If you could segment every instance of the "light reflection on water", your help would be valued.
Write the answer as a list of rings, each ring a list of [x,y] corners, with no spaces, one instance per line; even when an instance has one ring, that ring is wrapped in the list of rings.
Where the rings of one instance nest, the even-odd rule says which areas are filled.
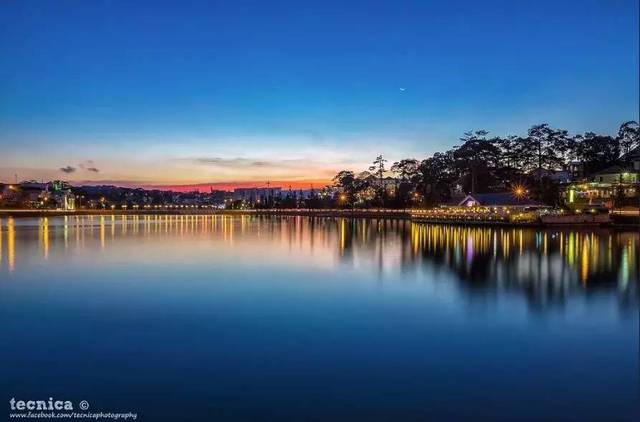
[[[400,220],[247,216],[107,216],[0,219],[0,326],[7,341],[0,343],[1,380],[0,397],[85,399],[98,411],[139,411],[142,420],[550,420],[628,420],[638,396],[638,233],[603,229],[551,230],[422,225]]]
[[[138,239],[173,243],[189,249],[188,239],[210,239],[254,257],[265,249],[286,255],[293,254],[296,260],[306,260],[330,268],[367,268],[377,273],[420,271],[425,266],[449,270],[466,286],[473,290],[518,290],[526,294],[534,304],[540,305],[562,299],[568,295],[593,290],[612,290],[624,305],[637,304],[638,254],[639,232],[602,229],[575,230],[516,228],[499,228],[414,224],[408,221],[364,219],[206,215],[163,215],[111,216],[81,216],[33,219],[0,219],[0,271],[11,272],[28,270],[27,266],[35,261],[48,261],[52,248],[57,252],[98,247],[107,254],[109,249],[118,247],[118,241]],[[37,229],[38,254],[33,252]]]

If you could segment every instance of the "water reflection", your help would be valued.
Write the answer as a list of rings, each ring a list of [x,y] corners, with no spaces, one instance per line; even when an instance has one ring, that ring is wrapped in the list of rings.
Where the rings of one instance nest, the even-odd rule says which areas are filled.
[[[605,291],[617,294],[622,305],[638,305],[638,232],[601,229],[579,231],[423,225],[400,220],[250,216],[154,215],[150,216],[79,216],[37,219],[0,219],[0,273],[25,270],[36,258],[46,262],[53,255],[59,255],[70,251],[97,248],[106,254],[110,248],[117,248],[119,241],[141,239],[188,248],[197,247],[190,240],[198,238],[215,240],[240,253],[260,259],[265,250],[271,250],[283,259],[295,259],[299,262],[320,262],[323,267],[364,269],[379,274],[417,272],[432,270],[446,270],[454,274],[469,293],[515,291],[525,294],[532,304],[539,306],[564,302],[571,294]],[[39,252],[33,250],[36,240]]]
[[[13,219],[10,219],[7,224],[8,228],[7,233],[7,258],[8,268],[9,272],[13,272],[15,269],[15,227]]]
[[[469,286],[510,290],[516,289],[525,293],[534,304],[543,305],[556,301],[563,301],[574,291],[594,292],[604,289],[616,290],[623,303],[637,303],[638,293],[636,281],[638,276],[638,246],[639,236],[637,232],[619,232],[608,230],[577,231],[539,230],[516,228],[496,228],[425,226],[413,225],[412,230],[412,242],[420,252],[423,260],[432,261],[451,269]]]

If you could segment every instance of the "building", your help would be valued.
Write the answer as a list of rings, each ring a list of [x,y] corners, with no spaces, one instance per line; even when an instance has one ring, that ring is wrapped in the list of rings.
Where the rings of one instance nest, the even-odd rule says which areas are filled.
[[[43,208],[43,204],[47,199],[46,192],[48,184],[35,181],[23,181],[18,184],[8,185],[8,191],[3,196],[7,205],[12,207],[27,208]]]
[[[396,178],[388,176],[381,178],[366,171],[359,174],[358,178],[362,180],[366,180],[371,188],[378,190],[383,189],[385,193],[389,198],[395,196],[397,188],[399,184],[399,180]]]
[[[233,193],[233,200],[240,200],[250,202],[255,202],[259,200],[264,200],[275,197],[280,196],[282,189],[279,187],[275,187],[273,188],[236,188]]]
[[[632,171],[636,172],[640,172],[640,145],[623,156],[620,160],[627,164],[628,168]]]
[[[35,209],[44,209],[75,210],[75,196],[66,182],[56,181],[46,183],[34,181],[24,181],[17,184],[4,184],[0,186],[0,205],[6,207],[12,208]]]
[[[468,195],[457,204],[457,207],[498,207],[502,208],[506,207],[513,208],[528,208],[545,207],[545,205],[537,201],[524,197],[520,197],[510,192],[502,192],[500,193],[494,193],[472,194]]]
[[[55,180],[46,184],[44,192],[42,195],[44,199],[44,208],[53,208],[61,210],[70,211],[75,210],[75,195],[72,193],[70,184],[64,181]]]
[[[516,195],[510,192],[474,194],[468,195],[456,204],[450,205],[444,205],[433,209],[417,210],[412,213],[412,217],[417,221],[434,222],[446,222],[466,224],[533,224],[539,222],[542,215],[548,213],[550,207],[521,195]]]
[[[585,167],[583,162],[579,161],[570,161],[567,172],[568,171],[572,180],[574,180],[581,179],[585,177]]]
[[[582,174],[579,170],[575,170],[570,166],[568,170],[558,170],[538,169],[534,170],[529,174],[533,177],[537,179],[542,178],[546,178],[556,183],[569,183],[574,180],[583,177],[578,175]]]
[[[638,173],[628,166],[617,165],[613,165],[595,173],[591,177],[591,181],[593,182],[609,184],[628,183],[634,183],[638,182]]]
[[[640,154],[637,149],[621,159],[621,163],[610,166],[593,174],[585,180],[573,182],[562,186],[561,191],[561,198],[564,205],[576,209],[588,206],[599,206],[609,208],[633,204],[637,204],[640,190],[640,170],[635,170],[640,167]],[[636,156],[632,155],[635,151]]]
[[[15,207],[19,205],[20,196],[17,185],[7,184],[2,184],[0,187],[0,205],[4,207]]]

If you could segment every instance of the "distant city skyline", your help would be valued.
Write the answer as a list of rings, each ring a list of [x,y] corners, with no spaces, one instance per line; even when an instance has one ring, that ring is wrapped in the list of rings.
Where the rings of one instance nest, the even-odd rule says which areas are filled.
[[[63,179],[75,183],[214,189],[270,185],[302,189],[323,186],[339,169],[364,170],[379,153],[392,161],[407,157],[422,158],[451,148],[465,131],[484,128],[494,135],[524,134],[531,125],[544,122],[577,133],[589,131],[614,135],[623,121],[638,120],[638,4],[637,0],[597,1],[373,2],[364,6],[345,2],[273,2],[258,4],[231,2],[180,2],[180,6],[144,1],[134,3],[65,1],[59,2],[22,1],[0,4],[0,92],[0,181],[32,179]]]

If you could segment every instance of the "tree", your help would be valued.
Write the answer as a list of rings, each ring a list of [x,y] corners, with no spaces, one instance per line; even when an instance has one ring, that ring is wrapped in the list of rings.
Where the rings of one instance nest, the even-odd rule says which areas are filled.
[[[396,162],[392,165],[391,170],[396,176],[398,183],[396,183],[395,205],[398,207],[405,207],[411,200],[411,196],[414,192],[419,178],[419,167],[420,163],[416,159],[410,158]]]
[[[391,168],[391,171],[396,174],[401,181],[408,182],[414,181],[418,173],[419,162],[415,159],[405,159],[394,163]]]
[[[524,170],[536,170],[538,173],[538,179],[542,178],[544,170],[556,170],[564,167],[566,155],[569,149],[569,138],[567,130],[551,129],[547,123],[532,126],[528,131],[527,137],[521,140],[519,151],[522,159],[521,164]]]
[[[362,206],[367,207],[371,205],[375,200],[377,196],[376,181],[375,183],[376,177],[368,171],[364,171],[359,173],[354,182],[355,197],[358,203]]]
[[[456,148],[455,148],[452,155],[455,161],[455,167],[459,172],[463,179],[463,186],[472,193],[476,193],[479,190],[488,190],[493,184],[494,175],[492,173],[495,169],[500,156],[500,152],[494,140],[487,140],[486,137],[489,131],[481,130],[473,132],[467,132],[459,139],[464,143]]]
[[[388,160],[384,159],[382,155],[378,155],[369,168],[369,169],[378,179],[378,188],[380,196],[380,201],[384,207],[384,200],[385,188],[383,182],[384,173],[386,172],[385,164]]]
[[[336,174],[333,179],[334,185],[335,186],[340,188],[344,191],[352,191],[353,189],[355,178],[353,171],[343,170]]]
[[[526,137],[521,139],[516,148],[520,161],[519,165],[520,169],[534,179],[537,186],[533,196],[541,200],[545,189],[545,183],[544,179],[549,177],[550,173],[564,168],[570,151],[570,138],[566,130],[556,129],[551,128],[547,123],[531,126]]]
[[[620,126],[618,133],[617,138],[616,138],[620,145],[621,151],[624,155],[628,153],[635,148],[640,146],[640,128],[637,122],[633,121],[627,121]]]
[[[420,174],[418,184],[418,188],[423,194],[425,199],[428,204],[434,204],[450,198],[451,194],[451,186],[457,177],[455,168],[454,166],[455,162],[451,152],[445,153],[436,153],[431,157],[426,159],[421,162],[418,169]]]
[[[341,202],[345,203],[349,203],[351,199],[354,195],[356,191],[356,179],[354,174],[352,171],[344,170],[336,174],[333,179],[334,185],[335,187],[339,188],[344,196]]]
[[[615,139],[610,136],[606,136],[598,135],[592,132],[588,132],[583,135],[577,135],[575,143],[575,151],[577,158],[584,162],[587,173],[592,173],[603,169],[618,160],[620,156],[620,143]]]
[[[520,156],[519,152],[520,146],[524,141],[523,137],[515,136],[509,136],[505,138],[495,138],[494,143],[499,149],[499,161],[496,170],[496,174],[503,188],[507,188],[513,184],[523,179],[523,175]]]

